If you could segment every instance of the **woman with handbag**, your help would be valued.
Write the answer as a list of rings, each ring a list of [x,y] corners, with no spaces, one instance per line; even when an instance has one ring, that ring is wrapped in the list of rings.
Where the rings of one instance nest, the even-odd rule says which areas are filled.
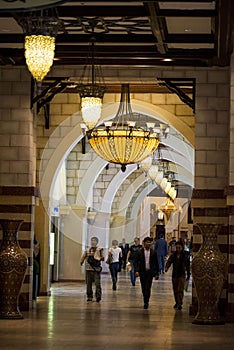
[[[117,240],[113,240],[112,243],[112,247],[109,249],[108,254],[108,259],[112,258],[111,259],[109,266],[110,271],[113,285],[112,284],[112,288],[115,292],[116,290],[117,281],[118,277],[119,267],[120,262],[119,262],[122,257],[122,251],[120,247],[118,247],[118,242]]]

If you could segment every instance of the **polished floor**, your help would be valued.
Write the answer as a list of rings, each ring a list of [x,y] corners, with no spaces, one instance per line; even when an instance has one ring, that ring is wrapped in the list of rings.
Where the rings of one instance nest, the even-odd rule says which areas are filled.
[[[219,350],[234,349],[234,324],[228,324],[217,326],[204,326],[192,324],[193,317],[188,315],[188,310],[191,299],[191,285],[185,294],[183,311],[174,311],[173,306],[174,302],[171,287],[171,278],[170,273],[160,276],[160,280],[153,283],[149,310],[143,308],[139,279],[135,287],[131,286],[128,273],[120,272],[117,291],[112,291],[110,275],[102,275],[103,299],[100,303],[93,302],[86,303],[85,284],[81,283],[59,283],[53,284],[51,289],[52,297],[38,297],[36,308],[29,312],[23,312],[24,320],[0,320],[0,350],[7,350],[15,349],[20,350],[42,350],[53,349],[60,350],[67,349],[71,350],[75,349],[132,350],[170,350],[199,350],[206,349]]]

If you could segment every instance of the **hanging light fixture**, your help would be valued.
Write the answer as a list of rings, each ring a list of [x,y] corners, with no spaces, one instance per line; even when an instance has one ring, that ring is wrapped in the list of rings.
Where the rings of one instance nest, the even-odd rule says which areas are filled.
[[[25,53],[26,63],[29,70],[35,80],[40,83],[48,73],[53,65],[55,46],[55,38],[59,30],[62,26],[62,21],[55,16],[49,16],[47,9],[44,14],[42,9],[39,14],[36,12],[27,16],[22,17],[19,22],[25,33]]]
[[[172,212],[178,210],[178,209],[172,200],[168,197],[167,196],[165,204],[161,207],[160,206],[160,210],[166,215],[167,220],[169,220],[170,216],[171,216]]]
[[[155,131],[153,127],[145,126],[140,125],[139,119],[139,115],[132,112],[130,101],[130,97],[129,84],[123,84],[121,90],[121,98],[118,110],[116,115],[112,121],[105,122],[103,126],[99,126],[87,132],[88,139],[91,146],[100,157],[111,163],[120,164],[122,171],[126,171],[126,165],[140,162],[156,150],[160,141],[160,135],[158,131]]]
[[[161,181],[162,181],[164,173],[163,175],[163,171],[158,171],[158,172],[155,179],[155,183],[158,185],[160,185]]]
[[[102,74],[100,65],[95,64],[95,40],[94,31],[96,19],[90,19],[89,24],[91,28],[92,34],[90,41],[90,53],[88,57],[88,61],[83,70],[78,89],[80,95],[81,101],[81,106],[82,118],[88,129],[93,129],[96,125],[101,116],[102,100],[105,92],[107,88],[104,84],[104,80]]]
[[[160,187],[163,188],[161,189],[165,191],[167,184],[168,181],[167,178],[164,177],[160,183]]]
[[[169,180],[166,185],[165,190],[164,189],[165,193],[167,193],[168,195],[170,188],[171,190],[171,183]]]
[[[173,200],[175,200],[175,199],[177,195],[177,190],[173,187],[172,186],[168,192],[168,196]]]
[[[150,167],[150,168],[148,172],[148,174],[152,181],[155,181],[156,177],[158,173],[158,165],[154,164]]]
[[[151,155],[147,157],[140,162],[140,165],[144,172],[145,172],[145,176],[147,176],[147,174],[152,164],[152,159],[153,161],[152,155]]]

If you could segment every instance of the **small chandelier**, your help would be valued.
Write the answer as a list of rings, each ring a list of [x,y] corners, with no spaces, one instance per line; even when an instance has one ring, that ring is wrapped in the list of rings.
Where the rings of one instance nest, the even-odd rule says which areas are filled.
[[[88,64],[84,66],[78,89],[80,95],[81,101],[81,106],[82,118],[84,122],[89,130],[93,129],[96,125],[101,116],[102,101],[104,94],[106,90],[106,86],[104,86],[104,80],[102,76],[100,66],[95,65],[95,38],[91,36],[91,57],[88,57]],[[92,32],[94,32],[94,22],[91,22],[92,28]]]
[[[158,165],[154,164],[150,167],[150,168],[148,172],[149,177],[151,178],[152,182],[155,181],[156,177],[158,173]]]
[[[47,12],[46,15],[43,15],[43,10],[40,11],[40,16],[37,16],[36,13],[30,16],[26,16],[21,18],[19,22],[25,33],[25,53],[26,63],[30,72],[35,80],[40,83],[48,73],[50,69],[53,64],[54,57],[55,43],[55,38],[58,32],[62,25],[60,24],[62,23],[58,18],[54,16],[49,16]]]
[[[134,114],[131,109],[130,100],[129,84],[123,84],[121,90],[121,98],[119,107],[116,115],[112,121],[105,122],[103,126],[98,126],[91,130],[87,131],[87,134],[89,142],[94,151],[102,158],[111,163],[120,164],[123,172],[126,170],[126,165],[140,162],[156,150],[159,144],[160,130],[157,128],[156,132],[152,127],[136,125],[139,121],[138,119],[139,115]]]
[[[149,156],[141,161],[140,164],[140,166],[143,170],[145,174],[146,177],[147,175],[147,174],[152,165],[152,161],[153,161],[152,155]]]
[[[167,221],[168,221],[172,213],[173,212],[177,210],[178,210],[178,209],[172,200],[168,197],[167,196],[165,204],[161,207],[160,206],[160,211],[161,211],[166,215]]]

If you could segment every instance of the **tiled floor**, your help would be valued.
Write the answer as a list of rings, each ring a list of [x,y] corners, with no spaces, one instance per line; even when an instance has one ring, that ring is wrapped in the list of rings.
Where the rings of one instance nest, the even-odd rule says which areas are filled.
[[[174,311],[173,306],[174,302],[171,287],[170,275],[160,276],[160,280],[153,283],[149,310],[143,308],[139,279],[135,287],[131,286],[128,273],[121,272],[117,292],[112,291],[111,286],[110,276],[105,274],[102,278],[103,292],[103,301],[99,304],[95,302],[87,303],[85,293],[85,285],[81,283],[68,283],[52,284],[52,297],[38,297],[37,308],[28,313],[23,312],[24,320],[0,320],[0,350],[7,350],[15,349],[20,350],[44,350],[51,349],[62,350],[67,349],[71,350],[75,349],[142,350],[146,349],[153,350],[169,349],[178,350],[200,350],[204,349],[225,350],[234,348],[234,324],[228,324],[217,326],[204,326],[192,324],[193,317],[188,316],[188,310],[191,299],[191,289],[185,294],[183,311]]]

